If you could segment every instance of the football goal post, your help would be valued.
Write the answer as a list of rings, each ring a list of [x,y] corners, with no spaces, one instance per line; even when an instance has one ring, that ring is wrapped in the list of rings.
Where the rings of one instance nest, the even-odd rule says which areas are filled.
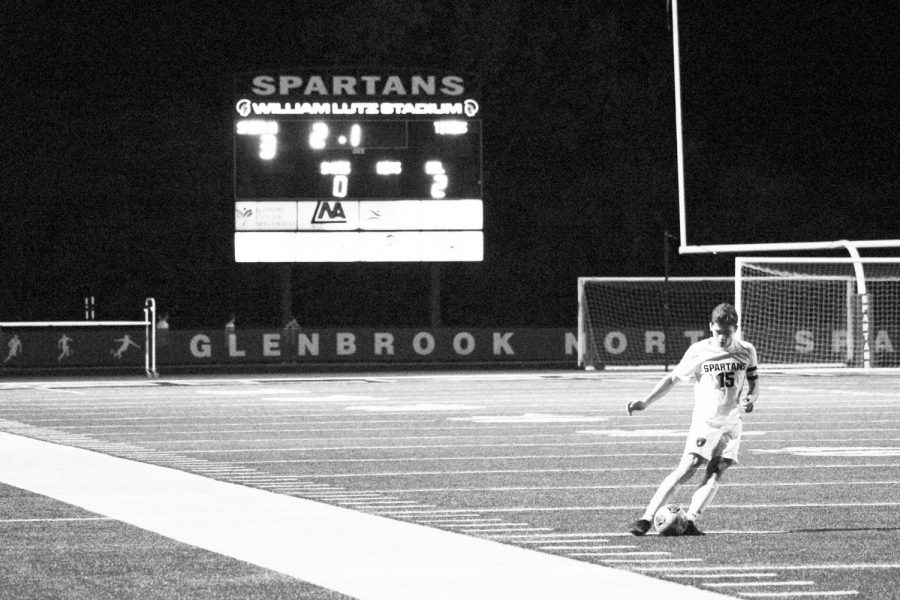
[[[785,367],[854,367],[859,368],[900,367],[900,349],[894,346],[900,342],[900,257],[888,258],[861,257],[843,258],[779,257],[736,257],[735,262],[735,304],[741,319],[741,336],[756,345],[761,365]]]
[[[156,359],[156,303],[154,298],[146,298],[143,310],[143,320],[26,321],[0,322],[0,372],[12,370],[75,368],[116,367],[139,367],[143,358],[143,369],[149,378],[158,378]]]
[[[721,302],[734,302],[734,279],[729,277],[582,277],[578,279],[578,366],[587,369],[599,369],[609,367],[668,367],[677,363],[691,343],[709,335],[708,323],[712,309]]]

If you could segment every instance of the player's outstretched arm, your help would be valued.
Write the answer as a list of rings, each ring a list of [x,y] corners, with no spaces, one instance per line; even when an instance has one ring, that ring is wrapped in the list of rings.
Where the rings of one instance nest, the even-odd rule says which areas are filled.
[[[628,402],[627,407],[628,414],[631,415],[633,411],[641,411],[645,409],[651,404],[666,394],[673,387],[677,380],[674,374],[670,373],[662,378],[644,400],[632,401]]]

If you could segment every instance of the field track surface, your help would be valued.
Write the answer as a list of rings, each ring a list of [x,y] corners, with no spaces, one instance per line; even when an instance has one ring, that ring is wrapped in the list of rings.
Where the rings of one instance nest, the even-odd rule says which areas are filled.
[[[625,402],[643,397],[662,373],[490,372],[138,379],[0,380],[0,598],[575,598],[900,598],[900,392],[900,374],[762,373],[758,409],[746,416],[740,464],[728,471],[715,502],[699,522],[708,535],[694,538],[633,537],[625,531],[681,454],[692,407],[692,387],[683,383],[645,412],[627,416]],[[694,486],[686,485],[675,500],[686,505]]]

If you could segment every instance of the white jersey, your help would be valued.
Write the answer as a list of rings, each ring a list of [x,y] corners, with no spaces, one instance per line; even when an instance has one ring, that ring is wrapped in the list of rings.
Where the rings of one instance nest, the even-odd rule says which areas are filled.
[[[740,421],[741,409],[739,405],[742,390],[748,377],[756,378],[757,356],[755,348],[751,343],[734,338],[727,347],[723,348],[711,337],[692,344],[673,373],[681,380],[695,383],[695,403],[693,415],[693,423],[703,422],[712,426],[732,425]]]

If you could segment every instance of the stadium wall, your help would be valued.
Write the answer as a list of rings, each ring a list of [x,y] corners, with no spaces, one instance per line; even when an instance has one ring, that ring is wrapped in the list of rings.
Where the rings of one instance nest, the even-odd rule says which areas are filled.
[[[281,329],[247,329],[231,333],[221,330],[159,330],[157,340],[157,364],[163,374],[167,367],[288,366],[370,365],[399,366],[431,365],[512,366],[544,365],[575,368],[577,364],[577,336],[575,330],[562,328],[315,328],[289,332]],[[40,370],[108,368],[133,368],[139,372],[144,363],[143,336],[141,331],[105,330],[5,330],[0,330],[0,375],[14,375]],[[598,350],[598,368],[621,366],[661,367],[676,364],[690,343],[709,335],[705,326],[686,324],[666,327],[650,323],[641,328],[605,326],[594,329]],[[786,329],[769,334],[779,336],[801,358],[804,353],[840,348],[845,332],[836,329],[825,332]],[[880,367],[900,367],[900,331],[877,327],[873,333],[873,364]],[[131,342],[122,342],[127,333]]]
[[[222,332],[170,332],[171,339],[167,345],[160,343],[158,353],[160,364],[173,363],[278,363],[283,361],[302,363],[402,363],[435,362],[459,363],[510,362],[566,362],[574,364],[576,341],[574,332],[561,329],[516,329],[384,328],[304,329],[296,332],[273,330],[249,330],[232,333]]]
[[[296,365],[370,364],[405,365],[442,363],[451,364],[493,364],[504,365],[540,363],[575,367],[577,341],[575,331],[561,328],[459,328],[305,328],[297,330],[274,329],[218,330],[157,330],[157,364],[164,373],[167,366]],[[19,373],[33,369],[141,367],[144,359],[139,332],[61,330],[8,330],[0,331],[0,374]],[[123,349],[123,333],[133,342]],[[10,345],[13,335],[17,337],[15,345]]]

